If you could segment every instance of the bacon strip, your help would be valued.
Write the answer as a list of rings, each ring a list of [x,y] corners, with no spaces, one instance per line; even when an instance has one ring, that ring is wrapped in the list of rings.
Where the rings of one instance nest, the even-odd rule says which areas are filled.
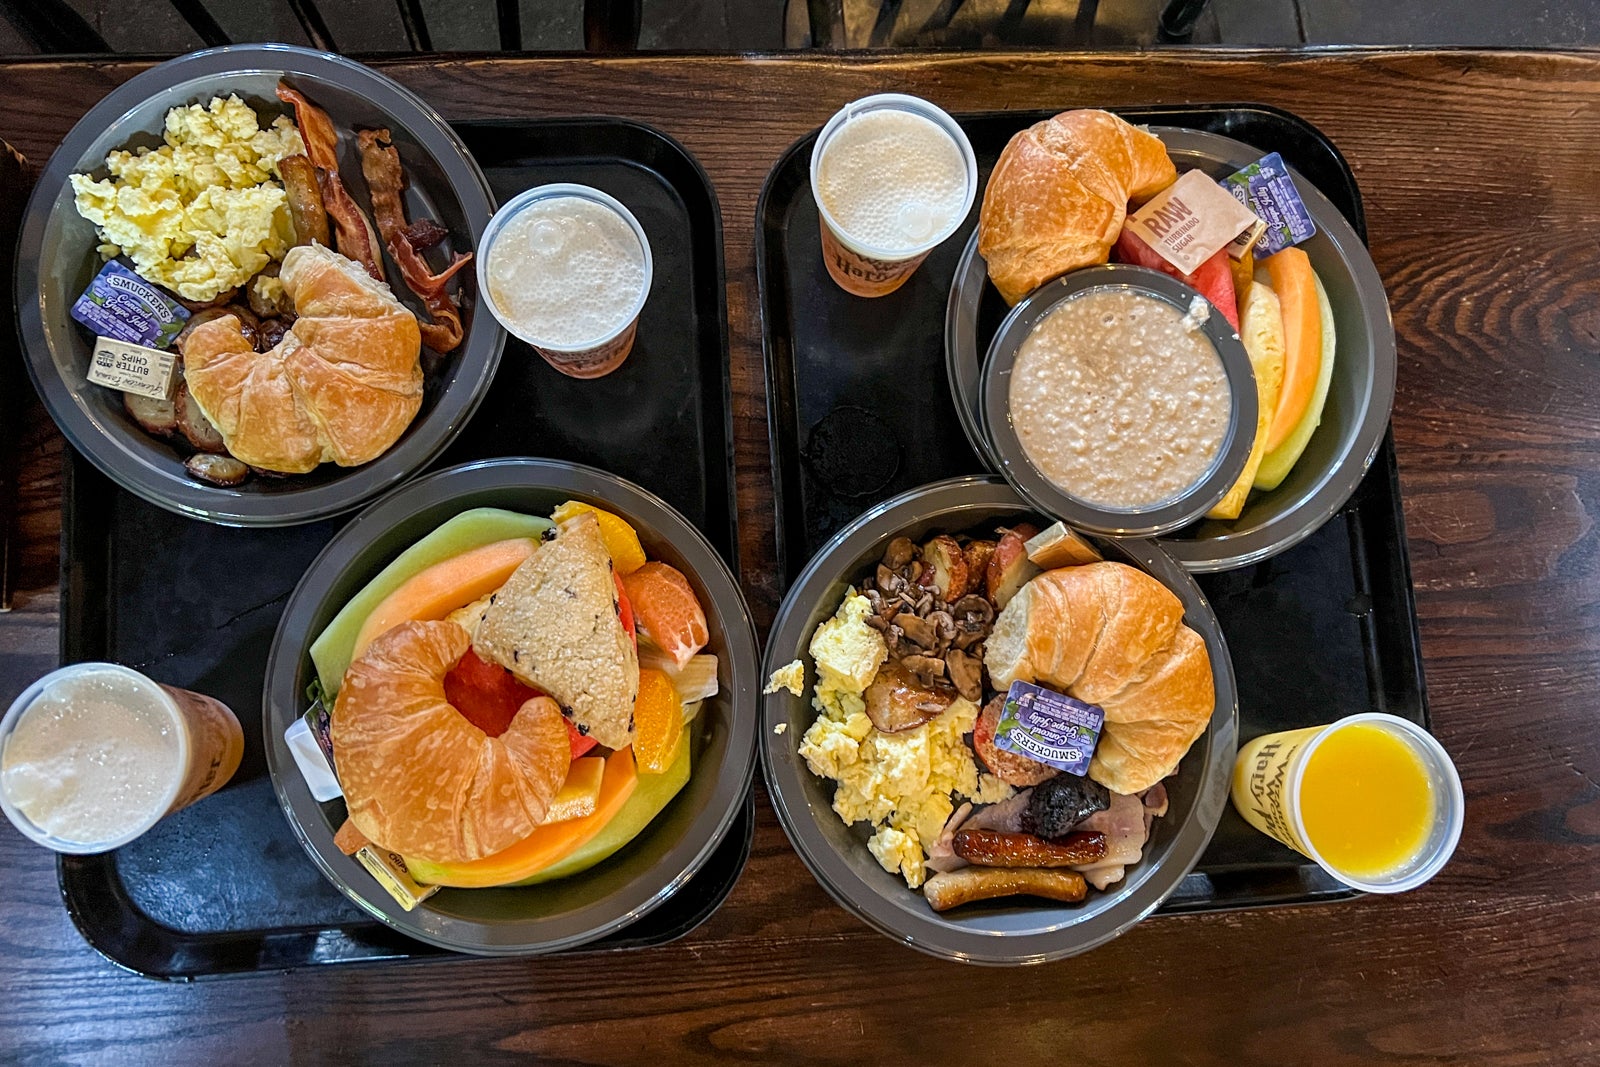
[[[280,82],[276,90],[279,99],[292,105],[308,158],[318,171],[323,203],[334,227],[336,247],[339,253],[361,264],[374,279],[385,280],[380,244],[370,221],[346,190],[338,171],[337,148],[337,132],[329,116],[300,93]]]
[[[424,301],[433,323],[419,322],[424,345],[440,353],[450,352],[461,343],[463,332],[458,309],[444,287],[446,282],[472,258],[471,254],[458,254],[441,273],[434,275],[412,242],[405,214],[404,200],[405,174],[398,153],[391,142],[388,129],[362,130],[357,136],[363,173],[366,179],[378,229],[408,288]]]

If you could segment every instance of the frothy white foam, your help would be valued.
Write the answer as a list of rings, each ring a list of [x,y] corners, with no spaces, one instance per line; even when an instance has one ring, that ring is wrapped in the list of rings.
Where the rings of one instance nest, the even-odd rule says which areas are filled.
[[[887,252],[914,251],[951,226],[961,212],[968,192],[965,158],[957,142],[934,122],[919,113],[882,108],[845,121],[830,137],[818,161],[817,188],[823,204],[839,228],[857,242]]]
[[[574,347],[602,339],[628,323],[645,281],[644,251],[628,222],[606,206],[579,196],[557,196],[535,202],[515,215],[495,237],[487,254],[486,272],[492,298],[500,312],[524,334],[553,346]]]
[[[181,772],[178,736],[168,711],[150,685],[115,672],[98,669],[63,678],[49,685],[18,719],[0,762],[0,785],[9,801],[36,826],[62,839],[83,844],[109,842],[126,835],[162,814],[161,807]]]

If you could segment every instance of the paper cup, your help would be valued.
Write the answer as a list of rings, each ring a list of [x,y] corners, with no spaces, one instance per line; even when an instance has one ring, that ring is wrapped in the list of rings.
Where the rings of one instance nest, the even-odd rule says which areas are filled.
[[[1231,794],[1234,807],[1252,826],[1319,864],[1329,874],[1350,887],[1373,893],[1394,893],[1414,889],[1430,879],[1446,864],[1456,848],[1464,824],[1464,799],[1459,777],[1447,753],[1430,733],[1408,720],[1381,713],[1366,713],[1347,717],[1329,725],[1262,735],[1242,745],[1235,764]],[[1302,819],[1300,800],[1305,771],[1312,755],[1326,738],[1347,726],[1366,723],[1380,726],[1406,742],[1422,762],[1430,781],[1435,802],[1433,824],[1422,847],[1410,862],[1379,878],[1357,878],[1330,865],[1311,844]]]
[[[653,258],[646,232],[633,214],[620,201],[593,187],[570,183],[558,183],[532,188],[511,199],[496,212],[485,231],[476,260],[477,289],[491,314],[509,333],[536,349],[551,366],[568,376],[585,379],[601,377],[617,369],[629,355],[636,336],[638,320],[653,283]],[[495,301],[489,273],[496,240],[510,221],[536,203],[562,197],[578,198],[603,207],[627,224],[638,241],[643,259],[643,279],[626,319],[604,334],[572,343],[557,343],[507,313]]]
[[[58,852],[77,854],[103,853],[127,844],[149,830],[162,818],[216,791],[235,774],[242,758],[243,738],[240,723],[228,707],[211,697],[157,683],[138,672],[113,663],[83,663],[60,668],[39,679],[20,695],[0,722],[0,767],[4,767],[6,749],[23,715],[53,684],[91,673],[106,673],[133,683],[168,719],[177,759],[161,798],[148,817],[118,836],[98,841],[79,841],[57,836],[36,825],[14,803],[4,787],[4,775],[0,771],[0,807],[19,831],[34,841]]]
[[[977,192],[977,171],[975,155],[965,132],[947,113],[925,100],[904,94],[880,94],[856,100],[836,113],[819,133],[811,157],[811,186],[820,217],[823,258],[829,274],[838,285],[855,296],[872,297],[887,295],[902,286],[932,250],[949,237],[965,220]],[[913,248],[889,249],[877,248],[851,236],[830,213],[819,190],[819,167],[834,136],[851,121],[863,115],[880,110],[898,110],[929,119],[951,138],[962,154],[966,171],[966,192],[961,209],[929,239]]]

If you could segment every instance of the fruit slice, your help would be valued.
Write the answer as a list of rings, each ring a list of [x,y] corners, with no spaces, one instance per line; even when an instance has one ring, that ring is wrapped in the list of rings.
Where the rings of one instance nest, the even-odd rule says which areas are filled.
[[[526,538],[514,538],[483,545],[432,565],[409,578],[375,607],[358,632],[352,651],[352,657],[359,657],[374,638],[402,622],[439,620],[458,608],[468,605],[500,588],[517,568],[537,551],[537,542]]]
[[[1323,349],[1317,385],[1305,415],[1281,446],[1264,457],[1254,480],[1254,488],[1265,491],[1276,489],[1300,458],[1320,423],[1329,391],[1337,346],[1336,330],[1330,303],[1319,279],[1317,285],[1322,323],[1322,339]]]
[[[641,668],[651,668],[663,671],[667,675],[679,697],[686,704],[697,702],[716,695],[719,690],[717,674],[718,663],[716,655],[703,653],[693,656],[680,670],[673,659],[649,641],[640,646],[639,652]]]
[[[582,512],[594,513],[599,523],[602,537],[616,572],[623,575],[631,574],[646,562],[646,555],[635,530],[619,516],[578,501],[567,501],[554,510],[551,517],[557,525]]]
[[[639,688],[633,715],[634,737],[632,747],[640,774],[658,774],[668,769],[684,726],[682,703],[668,676],[658,669],[640,669]]]
[[[607,859],[632,841],[658,816],[689,780],[691,769],[691,743],[687,733],[680,739],[678,750],[670,767],[662,774],[641,776],[631,797],[618,813],[595,837],[565,858],[518,883],[522,885],[537,884],[580,873]]]
[[[528,838],[495,854],[468,863],[440,864],[407,858],[407,865],[414,879],[421,883],[467,888],[483,888],[506,885],[530,877],[571,854],[593,839],[623,808],[636,789],[639,780],[631,751],[624,748],[607,757],[600,792],[593,815],[538,827]]]
[[[552,525],[547,519],[494,508],[469,509],[448,520],[399,555],[351,598],[310,646],[310,654],[323,690],[328,697],[335,695],[351,659],[356,635],[374,608],[405,581],[429,566],[486,544],[512,538],[540,538]]]
[[[543,825],[550,825],[591,815],[595,812],[603,781],[606,760],[602,757],[592,756],[574,760],[570,766],[566,780],[549,807]]]
[[[1114,257],[1119,262],[1156,270],[1179,279],[1194,288],[1218,310],[1236,331],[1239,327],[1239,314],[1227,249],[1220,250],[1205,261],[1191,274],[1184,274],[1130,229],[1123,229],[1114,247]]]
[[[1312,400],[1320,373],[1322,346],[1322,329],[1316,277],[1305,252],[1298,248],[1288,248],[1262,260],[1281,306],[1285,337],[1285,367],[1283,385],[1267,438],[1267,452],[1278,449],[1304,416]]]
[[[679,669],[683,668],[691,657],[701,650],[709,639],[706,617],[688,581],[683,574],[666,563],[651,560],[623,577],[622,581],[638,624],[661,650],[671,657]]]
[[[1250,288],[1241,317],[1240,336],[1252,364],[1258,400],[1258,415],[1252,447],[1241,475],[1220,502],[1207,512],[1208,519],[1236,520],[1241,513],[1261,462],[1265,455],[1268,432],[1281,388],[1285,361],[1283,324],[1278,300],[1273,290],[1265,283],[1254,283]]]

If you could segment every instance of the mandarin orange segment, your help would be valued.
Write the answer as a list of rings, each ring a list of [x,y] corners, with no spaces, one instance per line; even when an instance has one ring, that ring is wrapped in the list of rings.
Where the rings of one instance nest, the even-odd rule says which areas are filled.
[[[657,561],[650,561],[622,579],[637,622],[663,652],[670,656],[680,671],[706,644],[709,636],[706,617],[686,577],[670,565]]]
[[[551,516],[553,522],[560,524],[580,513],[587,512],[595,515],[599,523],[602,539],[611,557],[615,572],[621,575],[631,574],[646,562],[646,555],[637,534],[631,525],[619,516],[578,501],[567,501],[554,510]]]
[[[656,774],[662,773],[670,767],[684,725],[681,701],[668,676],[663,671],[647,668],[640,671],[639,693],[634,708],[634,756],[639,773]]]

